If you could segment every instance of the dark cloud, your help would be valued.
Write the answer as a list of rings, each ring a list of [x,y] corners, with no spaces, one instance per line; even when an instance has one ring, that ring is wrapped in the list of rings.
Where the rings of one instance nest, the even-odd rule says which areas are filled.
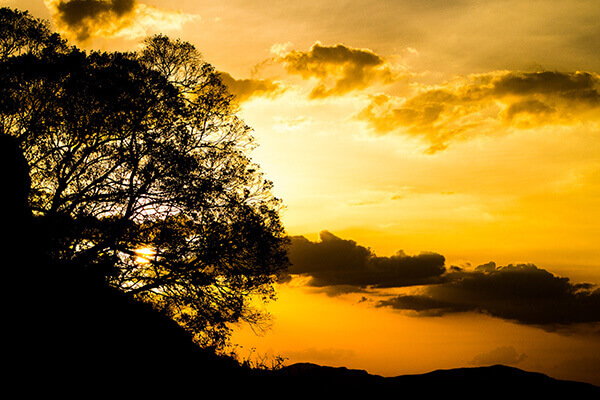
[[[369,248],[359,245],[355,241],[342,239],[327,231],[321,231],[320,241],[314,242],[302,236],[291,237],[289,276],[281,281],[285,282],[295,276],[306,277],[306,285],[333,295],[348,293],[376,293],[386,299],[374,302],[376,307],[387,307],[404,311],[417,316],[437,316],[465,312],[477,312],[518,323],[543,327],[549,331],[572,330],[576,324],[588,324],[593,331],[600,321],[600,288],[590,283],[571,283],[569,278],[557,276],[532,264],[517,264],[498,267],[493,261],[473,268],[445,267],[444,256],[434,253],[424,253],[414,256],[410,256],[401,251],[391,257],[381,257],[374,254]],[[378,289],[405,288],[412,287],[410,294],[390,295]],[[373,301],[364,296],[359,302]]]
[[[85,42],[94,37],[122,37],[130,39],[138,39],[155,33],[181,29],[184,23],[198,19],[199,15],[189,14],[181,11],[165,9],[149,5],[137,0],[47,0],[46,4],[52,13],[54,21],[59,31],[77,42]]]
[[[220,72],[221,78],[223,82],[229,89],[231,93],[235,95],[238,101],[242,102],[254,96],[265,96],[279,94],[285,90],[280,84],[267,80],[245,79],[236,79],[226,72]]]
[[[402,295],[377,303],[379,307],[390,307],[401,310],[410,310],[420,315],[442,315],[453,313],[471,311],[485,313],[495,317],[514,321],[524,324],[539,325],[551,329],[570,324],[600,322],[600,289],[590,284],[572,284],[568,278],[556,276],[531,264],[510,265],[503,267],[497,267],[492,263],[477,267],[472,271],[454,271],[446,275],[447,281],[443,283],[425,287],[422,294]]]
[[[291,267],[288,273],[296,275],[310,276],[309,285],[317,287],[335,287],[331,290],[342,292],[359,291],[367,287],[382,288],[401,287],[434,283],[439,282],[446,270],[444,266],[445,260],[443,256],[433,253],[424,253],[414,256],[406,255],[401,251],[390,257],[378,257],[369,249],[359,245],[355,241],[342,239],[324,230],[320,235],[320,242],[312,242],[302,236],[291,237],[292,243],[290,253]]]
[[[304,79],[313,78],[318,79],[318,84],[312,89],[311,98],[320,98],[335,95],[345,94],[354,90],[364,88],[375,82],[389,83],[394,80],[395,75],[387,62],[381,57],[370,50],[353,48],[340,44],[333,46],[324,46],[317,42],[307,52],[301,51],[292,51],[283,56],[281,60],[288,72],[301,75]]]
[[[81,41],[89,38],[94,25],[106,23],[106,19],[120,19],[134,11],[137,5],[137,0],[60,0],[55,5],[58,19],[72,31],[77,33],[77,39]]]
[[[527,355],[524,353],[519,354],[513,346],[503,346],[495,349],[487,353],[480,354],[474,357],[470,364],[481,366],[501,364],[504,365],[515,365],[523,361],[527,358]]]
[[[432,153],[446,148],[449,143],[496,131],[499,126],[515,127],[525,129],[551,124],[568,125],[598,119],[598,113],[588,111],[600,109],[600,75],[588,72],[554,72],[545,71],[529,73],[513,72],[493,73],[474,76],[433,89],[425,89],[406,99],[385,95],[374,96],[370,104],[358,114],[357,118],[368,122],[377,134],[400,133],[424,137],[431,145],[428,152]]]
[[[120,17],[134,10],[136,4],[136,0],[68,0],[59,2],[56,6],[60,14],[62,20],[70,25],[75,26],[80,24],[87,19],[94,18],[106,13],[113,13],[116,17]]]
[[[577,72],[571,73],[551,71],[544,71],[540,72],[524,73],[515,72],[509,73],[501,77],[494,82],[490,92],[498,96],[513,95],[548,95],[557,96],[591,102],[596,104],[600,103],[600,96],[598,90],[600,82],[598,75],[587,72]]]

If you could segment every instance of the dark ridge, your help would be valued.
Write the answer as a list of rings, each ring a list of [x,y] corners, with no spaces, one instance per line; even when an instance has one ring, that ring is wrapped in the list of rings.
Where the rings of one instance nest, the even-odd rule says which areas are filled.
[[[333,379],[340,378],[345,379],[349,378],[357,380],[371,380],[381,378],[377,376],[368,374],[367,372],[363,370],[349,369],[345,367],[334,367],[322,366],[311,363],[296,363],[281,369],[276,372],[276,375],[284,377],[304,376],[305,377],[323,377],[329,379]]]
[[[523,371],[517,368],[500,365],[485,367],[461,368],[446,370],[438,370],[423,374],[392,377],[384,377],[369,374],[365,371],[328,367],[305,363],[291,365],[271,373],[280,380],[279,383],[309,390],[323,390],[348,393],[356,392],[381,393],[396,390],[400,393],[419,393],[426,398],[435,395],[455,394],[469,397],[493,395],[514,396],[518,398],[525,395],[548,396],[600,395],[600,387],[585,383],[555,379],[540,373]]]
[[[427,387],[431,387],[433,392],[444,390],[451,392],[467,391],[471,393],[482,392],[489,392],[516,395],[520,396],[525,394],[538,395],[550,395],[563,394],[567,395],[580,394],[600,394],[600,388],[586,383],[561,380],[555,379],[541,373],[523,371],[517,368],[499,365],[484,367],[461,368],[446,370],[439,370],[420,375],[407,375],[388,379],[392,384],[403,386],[407,385]]]

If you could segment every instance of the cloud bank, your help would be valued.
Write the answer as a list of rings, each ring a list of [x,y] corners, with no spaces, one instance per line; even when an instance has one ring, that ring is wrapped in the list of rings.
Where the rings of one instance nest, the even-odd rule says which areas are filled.
[[[368,100],[362,110],[354,115],[355,119],[366,122],[371,132],[377,135],[397,134],[419,137],[429,145],[427,152],[431,154],[445,149],[453,143],[478,137],[505,134],[513,130],[525,130],[548,126],[571,126],[588,123],[597,124],[600,120],[600,77],[599,73],[580,71],[542,71],[532,72],[510,71],[496,71],[459,77],[453,80],[434,85],[424,85],[418,81],[419,73],[411,71],[408,65],[393,65],[380,55],[368,49],[355,48],[342,44],[328,46],[317,42],[307,51],[294,50],[288,52],[289,43],[274,46],[275,61],[283,65],[288,74],[300,76],[307,82],[311,82],[309,99],[318,99],[352,94]],[[403,80],[403,85],[384,86]]]
[[[493,263],[478,266],[474,271],[453,271],[446,276],[447,281],[439,285],[434,285],[423,288],[422,294],[400,295],[377,303],[378,307],[389,307],[400,310],[409,310],[425,316],[438,316],[467,311],[484,313],[496,317],[524,324],[543,326],[550,330],[561,326],[579,323],[600,322],[600,289],[590,284],[575,284],[570,282],[568,278],[556,276],[531,264],[521,264],[498,267]]]
[[[521,264],[498,267],[493,261],[470,270],[454,267],[446,268],[444,256],[436,253],[424,253],[414,256],[406,255],[401,251],[390,257],[379,257],[369,249],[351,240],[342,239],[327,231],[322,231],[318,242],[313,242],[302,236],[291,237],[290,260],[292,264],[288,274],[306,277],[306,285],[318,288],[332,294],[370,291],[386,298],[375,303],[376,307],[387,307],[408,312],[416,316],[439,316],[464,312],[477,312],[522,324],[540,326],[547,330],[555,330],[579,323],[600,323],[600,287],[586,283],[571,283],[569,278],[557,276],[532,264]],[[387,295],[379,289],[402,288],[413,287],[413,294]]]
[[[427,87],[419,89],[415,95],[404,98],[383,94],[372,96],[370,104],[357,115],[358,120],[367,121],[376,134],[398,133],[424,137],[430,144],[429,153],[445,149],[451,142],[494,133],[506,128],[528,129],[546,125],[570,125],[590,121],[600,121],[600,75],[589,72],[559,72],[547,71],[526,73],[505,71],[471,76],[431,88]]]
[[[94,37],[120,37],[135,39],[147,36],[155,31],[174,30],[180,29],[185,22],[192,21],[200,17],[184,13],[179,11],[167,10],[147,5],[136,0],[45,0],[45,4],[52,11],[54,20],[59,30],[79,42],[85,42]]]

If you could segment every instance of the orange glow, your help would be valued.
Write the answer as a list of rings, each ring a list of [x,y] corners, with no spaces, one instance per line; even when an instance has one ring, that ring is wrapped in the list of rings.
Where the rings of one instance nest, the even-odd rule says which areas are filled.
[[[600,284],[600,60],[597,47],[600,10],[596,1],[578,0],[470,2],[419,2],[374,0],[346,2],[278,2],[138,0],[136,8],[121,20],[90,26],[82,48],[130,51],[140,47],[141,36],[163,26],[168,35],[190,41],[226,78],[240,101],[240,116],[253,129],[258,147],[252,154],[284,205],[281,216],[288,234],[316,241],[322,229],[369,248],[376,256],[389,257],[401,249],[407,254],[434,252],[445,256],[445,267],[471,268],[492,261],[500,265],[531,263],[572,283]],[[240,357],[256,347],[257,352],[288,357],[288,363],[304,361],[361,369],[387,376],[474,365],[473,360],[502,353],[498,349],[513,349],[518,358],[503,360],[519,368],[543,372],[557,378],[583,380],[600,385],[599,336],[578,332],[572,335],[471,312],[425,317],[373,306],[385,290],[332,297],[308,285],[278,285],[278,300],[267,305],[274,318],[272,329],[262,337],[241,326],[234,333],[233,342],[243,347]],[[55,13],[56,0],[27,0],[33,15],[53,19],[53,24],[77,40],[78,31]],[[136,250],[136,263],[148,263],[155,253],[150,247]],[[8,6],[20,7],[22,0],[8,0]]]

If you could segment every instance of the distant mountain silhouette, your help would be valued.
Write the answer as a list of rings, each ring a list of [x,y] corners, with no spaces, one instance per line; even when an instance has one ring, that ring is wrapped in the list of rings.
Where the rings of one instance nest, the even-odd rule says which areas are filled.
[[[301,363],[288,366],[272,373],[284,384],[309,390],[324,390],[349,394],[357,392],[373,393],[382,393],[392,391],[399,393],[418,393],[425,398],[432,396],[453,394],[470,397],[482,397],[502,395],[523,398],[520,396],[552,396],[563,395],[568,397],[583,395],[600,395],[600,387],[585,383],[553,379],[543,374],[524,371],[516,368],[500,365],[485,367],[461,368],[435,371],[423,374],[392,377],[384,377],[369,374],[365,371],[330,367],[307,363]]]

